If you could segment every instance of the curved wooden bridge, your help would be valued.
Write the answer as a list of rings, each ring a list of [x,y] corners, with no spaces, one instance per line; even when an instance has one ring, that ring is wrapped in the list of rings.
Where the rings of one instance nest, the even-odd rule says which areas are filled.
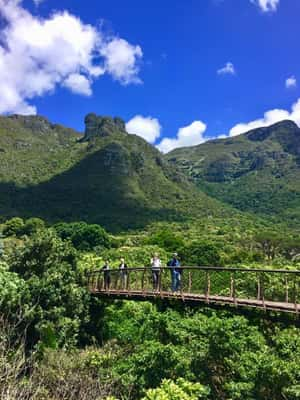
[[[134,299],[173,298],[186,302],[227,305],[239,307],[247,307],[298,314],[300,310],[300,305],[298,297],[300,278],[300,271],[294,270],[257,269],[210,267],[180,267],[181,282],[179,291],[175,292],[171,291],[171,267],[162,268],[157,272],[158,280],[157,285],[153,285],[152,268],[138,267],[140,268],[128,268],[125,274],[117,269],[111,269],[107,272],[100,270],[91,271],[88,275],[88,287],[90,292],[96,296],[126,299]]]

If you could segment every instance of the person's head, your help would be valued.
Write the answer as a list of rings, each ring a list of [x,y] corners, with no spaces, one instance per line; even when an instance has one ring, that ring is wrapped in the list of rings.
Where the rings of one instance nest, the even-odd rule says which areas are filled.
[[[153,255],[154,258],[158,258],[159,256],[159,255],[156,251]]]
[[[125,259],[122,257],[120,260],[121,263],[125,263]]]
[[[105,260],[105,265],[108,265],[109,264],[109,260]]]
[[[178,255],[175,251],[173,254],[173,258],[175,259],[179,256]]]

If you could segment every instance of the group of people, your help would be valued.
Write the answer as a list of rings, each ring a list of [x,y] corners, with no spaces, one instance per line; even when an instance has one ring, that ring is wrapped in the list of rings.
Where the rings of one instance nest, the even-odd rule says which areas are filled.
[[[180,262],[178,258],[178,254],[173,252],[173,256],[167,264],[170,269],[171,275],[171,290],[174,292],[181,290],[181,278],[182,270],[180,266]],[[153,284],[153,290],[158,291],[160,287],[160,281],[161,277],[160,277],[162,265],[159,255],[156,252],[151,259],[152,278]]]
[[[170,268],[171,278],[171,290],[174,292],[180,291],[181,287],[181,283],[182,271],[177,253],[173,253],[172,257],[166,265]],[[158,254],[159,253],[154,253],[150,261],[150,266],[152,274],[152,282],[154,291],[159,291],[161,282],[161,269],[163,266]],[[128,277],[128,267],[126,263],[124,258],[121,258],[119,266],[120,287],[123,289],[127,289]],[[111,275],[110,273],[111,269],[109,264],[109,260],[106,260],[104,265],[102,268],[104,279],[104,289],[107,290],[110,288],[111,280]]]

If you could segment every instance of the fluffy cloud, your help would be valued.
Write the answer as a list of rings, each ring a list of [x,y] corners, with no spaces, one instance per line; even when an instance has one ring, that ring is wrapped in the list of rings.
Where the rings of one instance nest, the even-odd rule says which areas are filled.
[[[295,77],[294,76],[290,76],[292,77],[287,78],[285,82],[286,89],[287,88],[292,88],[297,86],[297,81]]]
[[[206,124],[201,121],[195,121],[187,126],[183,127],[178,130],[176,138],[165,138],[157,145],[158,149],[164,153],[167,153],[175,148],[196,145],[205,142],[206,139],[203,136],[206,129]]]
[[[23,7],[21,0],[0,0],[0,17],[4,21],[0,33],[0,113],[8,113],[12,112],[26,114],[36,114],[36,108],[28,102],[36,96],[41,96],[54,91],[58,85],[65,86],[75,93],[90,95],[92,82],[103,74],[107,73],[122,84],[139,83],[138,73],[139,71],[138,62],[142,55],[142,49],[138,46],[133,46],[124,39],[113,37],[107,37],[100,31],[91,25],[85,24],[78,18],[66,11],[62,12],[56,12],[46,19],[40,18],[32,15]]]
[[[265,12],[274,12],[277,10],[280,0],[249,0],[253,3],[259,6],[262,11]]]
[[[235,75],[236,72],[234,67],[233,63],[229,62],[227,62],[224,67],[221,68],[217,70],[217,74],[221,75],[225,75],[227,74],[231,75]]]
[[[126,131],[131,134],[135,134],[141,137],[151,143],[155,143],[156,139],[160,137],[161,127],[160,123],[156,118],[148,117],[144,117],[140,115],[136,115],[136,116],[126,123]]]
[[[101,49],[101,53],[105,58],[105,67],[108,72],[117,80],[126,85],[130,83],[141,83],[141,81],[138,77],[138,66],[136,61],[143,56],[140,46],[133,46],[123,39],[114,39]]]
[[[246,132],[252,129],[271,125],[275,123],[283,120],[288,119],[293,121],[300,126],[300,98],[293,104],[290,112],[286,110],[282,109],[275,109],[265,112],[263,118],[251,121],[247,123],[240,123],[234,126],[229,132],[229,136],[235,136]]]
[[[76,73],[72,74],[71,73],[63,83],[63,87],[64,86],[68,88],[74,93],[89,96],[92,94],[91,84],[89,80],[86,76]]]

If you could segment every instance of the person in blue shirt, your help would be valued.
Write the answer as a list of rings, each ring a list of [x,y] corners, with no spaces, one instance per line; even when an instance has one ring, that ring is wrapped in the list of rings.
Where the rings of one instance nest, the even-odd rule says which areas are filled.
[[[181,276],[182,270],[180,266],[180,262],[178,258],[178,254],[177,253],[173,253],[173,257],[172,258],[168,263],[167,265],[170,267],[171,275],[171,286],[172,292],[175,292],[180,290],[181,288]]]

